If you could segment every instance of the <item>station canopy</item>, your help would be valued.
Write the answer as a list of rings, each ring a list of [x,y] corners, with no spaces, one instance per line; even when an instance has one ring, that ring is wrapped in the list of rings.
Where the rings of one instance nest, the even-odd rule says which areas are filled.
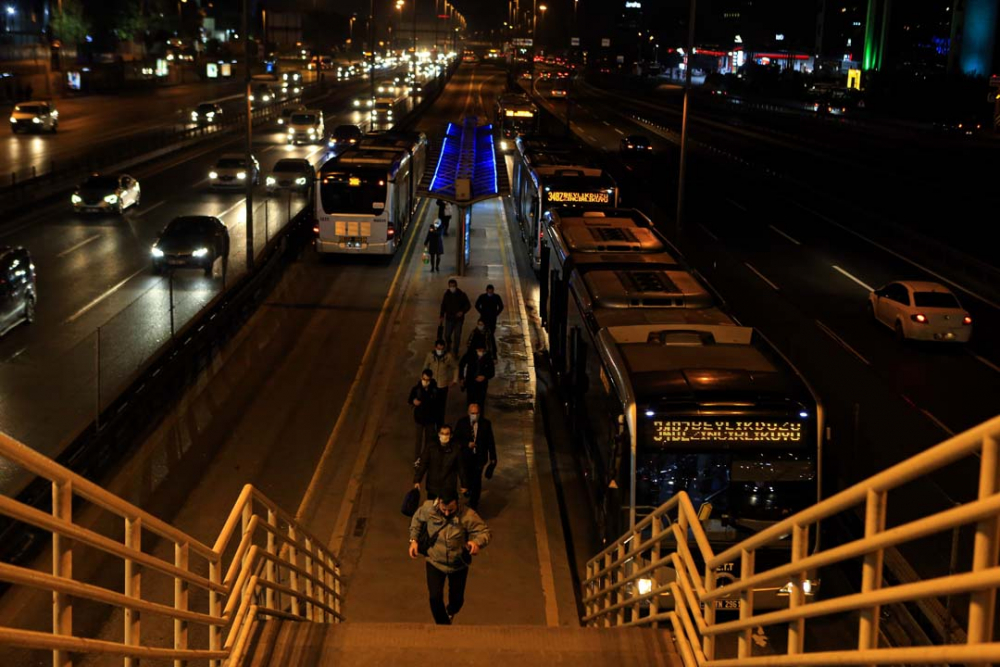
[[[419,187],[419,195],[446,201],[460,205],[467,205],[509,193],[510,187],[506,167],[496,151],[492,124],[478,125],[477,116],[466,116],[461,123],[449,123],[436,155],[432,155]]]

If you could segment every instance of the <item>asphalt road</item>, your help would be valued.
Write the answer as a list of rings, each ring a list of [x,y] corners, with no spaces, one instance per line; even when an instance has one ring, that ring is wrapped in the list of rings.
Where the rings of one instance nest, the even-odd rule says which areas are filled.
[[[31,251],[38,275],[37,319],[33,325],[19,327],[0,340],[0,428],[50,456],[55,456],[93,417],[98,406],[107,406],[140,367],[170,336],[170,279],[152,274],[148,249],[166,223],[178,215],[203,214],[219,216],[230,230],[230,255],[225,278],[218,263],[212,279],[195,270],[176,271],[172,287],[176,331],[246,270],[245,200],[241,192],[212,191],[207,184],[208,171],[221,153],[242,151],[242,142],[232,136],[208,141],[183,154],[154,162],[132,172],[142,186],[141,206],[127,211],[123,217],[73,214],[68,201],[32,211],[8,223],[0,234],[0,243],[23,246]],[[266,240],[306,203],[302,195],[266,197],[261,186],[254,201],[255,253],[262,252]],[[254,152],[261,164],[262,178],[281,157],[307,157],[317,165],[328,155],[325,146],[289,146],[275,124],[254,133]],[[351,101],[364,84],[355,82],[337,88],[321,103],[329,129],[342,122],[362,122],[361,114],[351,109]],[[12,469],[0,467],[0,489],[11,489],[21,480]]]

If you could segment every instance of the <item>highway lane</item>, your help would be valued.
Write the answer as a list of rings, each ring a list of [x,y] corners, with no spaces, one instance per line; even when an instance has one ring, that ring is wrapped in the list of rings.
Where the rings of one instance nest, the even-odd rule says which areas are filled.
[[[199,271],[177,271],[173,281],[174,325],[177,330],[246,270],[245,204],[241,192],[211,192],[206,177],[218,154],[243,150],[238,138],[230,138],[201,145],[194,151],[146,166],[134,172],[143,187],[141,207],[120,217],[76,216],[65,202],[48,207],[12,224],[0,237],[2,243],[27,247],[33,254],[38,273],[39,298],[35,325],[18,327],[0,342],[0,427],[49,455],[54,455],[93,418],[98,404],[106,406],[147,358],[170,337],[170,280],[151,273],[149,249],[161,229],[176,215],[203,214],[220,216],[230,229],[230,259],[225,279],[217,264],[215,277],[207,278]],[[318,164],[327,152],[323,146],[286,146],[284,134],[273,125],[255,133],[254,148],[265,176],[280,157],[307,157]],[[290,209],[284,195],[268,198],[259,187],[255,201],[255,251],[261,253],[267,236],[285,224]],[[328,126],[364,120],[350,106],[351,90],[347,90],[324,101]],[[0,469],[0,487],[7,489],[16,483],[9,470]],[[292,215],[306,203],[300,195],[291,199]],[[98,340],[100,344],[100,398],[98,394]]]

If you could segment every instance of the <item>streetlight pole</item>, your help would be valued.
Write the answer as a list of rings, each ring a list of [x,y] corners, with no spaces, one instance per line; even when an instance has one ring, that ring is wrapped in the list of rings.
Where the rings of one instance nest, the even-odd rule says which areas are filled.
[[[251,44],[249,30],[249,19],[248,0],[242,0],[242,30],[244,45],[244,64],[246,108],[246,127],[244,159],[246,176],[245,203],[247,269],[248,273],[252,272],[254,265],[253,189],[256,174],[252,158],[252,119],[251,86],[252,81],[250,64],[251,52]]]
[[[417,0],[413,0],[412,30],[412,46],[413,50],[414,62],[416,62],[417,44]]]
[[[369,25],[369,45],[370,57],[369,64],[370,94],[369,101],[373,102],[375,95],[375,35],[376,31],[375,24],[375,0],[371,0],[370,4]],[[368,112],[367,122],[370,130],[371,120],[371,111],[374,110],[366,105],[363,107],[370,110]]]
[[[680,148],[680,157],[676,219],[676,225],[678,241],[683,228],[683,215],[688,133],[689,100],[691,84],[694,49],[696,6],[697,0],[690,0],[689,32],[686,56],[687,62],[685,69],[685,84],[682,113],[682,122]]]
[[[396,7],[398,11],[397,34],[397,39],[403,39],[398,36],[402,33],[402,11],[404,4],[404,0],[396,0]],[[405,51],[405,46],[403,50]]]

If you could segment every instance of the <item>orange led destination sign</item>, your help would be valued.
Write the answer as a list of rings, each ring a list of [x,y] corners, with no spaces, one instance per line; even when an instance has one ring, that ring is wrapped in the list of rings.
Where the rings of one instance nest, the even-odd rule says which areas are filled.
[[[547,193],[549,203],[575,203],[598,204],[608,204],[610,201],[610,195],[607,191],[587,192],[557,191],[551,191]]]
[[[724,443],[770,445],[786,443],[790,444],[801,443],[805,435],[802,423],[777,420],[694,419],[650,420],[650,435],[652,443],[659,445]]]

